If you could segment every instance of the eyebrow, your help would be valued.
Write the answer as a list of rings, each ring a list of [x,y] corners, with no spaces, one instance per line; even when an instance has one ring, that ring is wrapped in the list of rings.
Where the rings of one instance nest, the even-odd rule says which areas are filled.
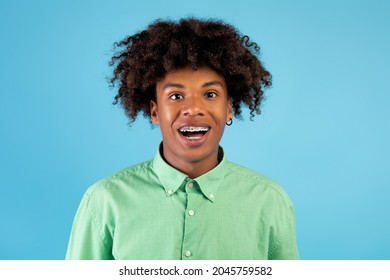
[[[171,88],[171,87],[183,89],[186,87],[182,84],[178,83],[169,83],[167,84],[163,87],[163,91],[167,89],[167,88]]]
[[[207,82],[202,85],[203,89],[205,87],[216,85],[217,85],[223,88],[223,84],[219,81],[215,80],[216,81],[211,81]]]
[[[185,86],[183,84],[177,83],[168,83],[163,87],[163,91],[167,89],[168,88],[172,87],[176,88],[185,89]],[[210,86],[216,85],[222,87],[223,89],[223,85],[220,81],[214,80],[216,81],[210,81],[205,83],[200,87],[204,88]]]

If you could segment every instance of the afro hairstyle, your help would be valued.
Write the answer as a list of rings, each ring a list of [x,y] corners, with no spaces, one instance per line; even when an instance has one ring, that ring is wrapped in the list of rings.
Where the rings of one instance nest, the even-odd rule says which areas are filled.
[[[235,117],[240,119],[242,111],[241,106],[246,106],[250,109],[251,121],[255,114],[260,114],[260,106],[263,99],[263,90],[272,85],[272,76],[264,67],[258,58],[260,48],[255,42],[251,42],[248,36],[243,36],[231,25],[218,20],[202,20],[194,18],[187,18],[177,21],[157,20],[151,24],[144,30],[114,44],[116,51],[109,64],[114,68],[113,75],[110,79],[111,85],[119,88],[113,104],[121,103],[132,124],[142,111],[143,116],[150,119],[150,101],[156,99],[156,83],[163,78],[169,72],[186,67],[190,67],[195,70],[204,67],[208,67],[223,76],[226,82],[228,94],[233,102],[233,112]]]

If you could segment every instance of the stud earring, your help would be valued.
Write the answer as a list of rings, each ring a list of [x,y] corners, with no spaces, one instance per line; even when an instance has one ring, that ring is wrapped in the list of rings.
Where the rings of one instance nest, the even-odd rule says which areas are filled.
[[[231,126],[233,123],[233,121],[231,117],[228,122],[226,124],[227,126]]]

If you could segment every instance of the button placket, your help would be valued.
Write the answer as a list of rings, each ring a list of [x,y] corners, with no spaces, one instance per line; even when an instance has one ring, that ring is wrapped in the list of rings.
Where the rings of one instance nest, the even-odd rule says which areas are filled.
[[[194,192],[194,183],[192,182],[188,182],[187,185],[188,189],[189,187],[188,191],[190,192]],[[190,216],[194,216],[195,212],[193,208],[189,207],[186,207],[190,209],[187,211],[188,215],[188,216],[192,217]],[[190,205],[189,203],[186,205]]]
[[[184,235],[182,247],[182,257],[186,259],[193,258],[196,254],[196,248],[193,248],[194,244],[196,244],[194,241],[194,237],[196,226],[196,220],[195,216],[196,210],[195,204],[196,206],[197,189],[194,181],[190,181],[186,183],[186,185],[187,205],[185,212],[184,226],[185,230],[184,231]]]

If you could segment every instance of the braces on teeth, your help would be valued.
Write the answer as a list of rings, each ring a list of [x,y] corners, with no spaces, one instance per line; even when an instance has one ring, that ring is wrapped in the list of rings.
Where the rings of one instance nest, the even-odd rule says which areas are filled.
[[[192,127],[186,127],[180,128],[180,131],[183,132],[196,132],[207,131],[210,129],[207,127],[194,127],[190,126]]]

